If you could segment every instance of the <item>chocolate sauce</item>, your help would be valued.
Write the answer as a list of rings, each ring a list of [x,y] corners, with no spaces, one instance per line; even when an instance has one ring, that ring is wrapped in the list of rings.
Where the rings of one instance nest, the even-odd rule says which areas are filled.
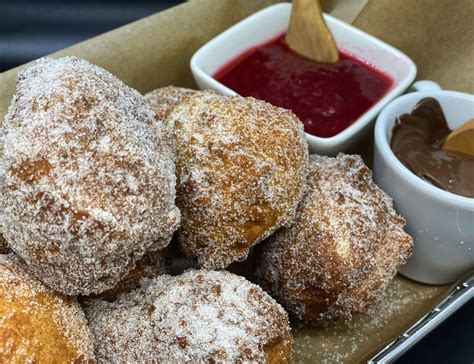
[[[468,154],[458,152],[443,150],[441,148],[446,137],[451,131],[448,126],[442,108],[435,98],[425,98],[420,100],[411,113],[400,115],[393,129],[391,144],[392,150],[402,163],[414,173],[421,178],[439,188],[462,196],[474,198],[474,157]]]

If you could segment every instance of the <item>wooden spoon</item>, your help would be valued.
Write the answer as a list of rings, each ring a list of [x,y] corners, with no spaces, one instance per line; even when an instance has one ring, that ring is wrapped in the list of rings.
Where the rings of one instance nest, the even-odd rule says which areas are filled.
[[[443,144],[442,149],[447,150],[465,153],[465,154],[469,154],[474,156],[474,118],[472,118],[451,132],[447,137]]]
[[[292,0],[292,8],[289,26],[286,36],[286,41],[289,47],[296,52],[312,60],[325,63],[333,63],[339,61],[339,54],[334,39],[325,22],[322,16],[322,9],[319,0]]]

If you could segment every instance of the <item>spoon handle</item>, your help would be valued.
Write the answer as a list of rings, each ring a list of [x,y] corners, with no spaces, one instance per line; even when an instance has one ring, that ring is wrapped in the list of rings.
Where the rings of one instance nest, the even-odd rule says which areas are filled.
[[[286,42],[291,49],[306,57],[319,62],[328,63],[338,62],[339,58],[339,54],[334,39],[325,22],[322,15],[322,9],[319,0],[293,0],[289,25],[286,37]]]

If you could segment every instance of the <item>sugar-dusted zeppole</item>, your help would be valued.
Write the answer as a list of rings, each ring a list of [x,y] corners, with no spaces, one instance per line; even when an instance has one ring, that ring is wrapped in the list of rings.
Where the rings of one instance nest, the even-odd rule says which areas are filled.
[[[200,92],[200,91],[195,90],[181,87],[171,86],[167,86],[158,88],[144,95],[145,99],[149,105],[161,120],[166,120],[175,107],[181,103],[185,97],[193,95]]]
[[[75,298],[62,296],[51,291],[35,278],[28,273],[19,258],[13,254],[0,255],[0,362],[5,363],[91,363],[95,362],[92,337],[88,328],[86,318]]]
[[[143,282],[141,287],[111,302],[100,300],[88,300],[85,305],[86,314],[92,333],[95,338],[95,350],[99,361],[114,363],[139,362],[156,363],[290,363],[293,342],[287,314],[281,306],[258,286],[249,282],[244,278],[225,271],[210,271],[190,270],[178,276],[163,275]]]
[[[233,262],[243,260],[247,257],[250,248],[281,227],[290,225],[293,221],[297,206],[302,197],[307,175],[308,151],[302,124],[298,118],[289,111],[252,98],[226,97],[209,92],[201,92],[186,97],[174,108],[169,117],[173,130],[176,151],[177,185],[177,204],[183,214],[179,237],[180,246],[188,256],[196,256],[200,265],[208,269],[221,269]]]
[[[116,299],[121,295],[132,291],[140,286],[140,282],[145,279],[150,279],[167,273],[166,258],[165,251],[161,251],[157,252],[148,252],[136,263],[135,268],[128,273],[123,279],[118,282],[116,286],[95,296],[90,296],[92,297],[112,301]]]
[[[405,220],[394,212],[391,199],[373,183],[371,173],[358,155],[339,155],[335,158],[310,155],[310,170],[308,180],[308,191],[299,207],[296,222],[291,227],[280,230],[266,242],[257,265],[257,277],[260,284],[294,316],[303,321],[314,323],[350,318],[353,313],[366,312],[378,301],[400,265],[404,263],[412,249],[412,238],[403,231]]]
[[[146,101],[150,108],[155,112],[160,123],[162,123],[163,127],[168,138],[168,141],[173,147],[174,143],[172,134],[174,129],[169,121],[169,116],[175,107],[181,103],[185,98],[200,92],[196,90],[173,86],[167,86],[155,89],[144,95]]]
[[[8,245],[0,229],[0,254],[5,253],[9,251]],[[1,157],[3,153],[3,149],[4,133],[2,128],[0,126],[0,164],[2,163],[2,159]],[[3,178],[1,174],[0,175],[0,186],[2,182],[1,179]],[[1,166],[0,169],[1,171]]]
[[[156,115],[147,105],[142,95],[128,87],[110,73],[86,61],[71,57],[56,59],[41,59],[24,68],[18,75],[16,91],[4,123],[5,138],[3,159],[0,170],[0,228],[9,245],[26,263],[33,274],[51,288],[65,294],[97,294],[115,286],[147,252],[159,250],[167,245],[179,223],[180,215],[175,203],[175,174],[173,153],[161,123],[156,122]]]

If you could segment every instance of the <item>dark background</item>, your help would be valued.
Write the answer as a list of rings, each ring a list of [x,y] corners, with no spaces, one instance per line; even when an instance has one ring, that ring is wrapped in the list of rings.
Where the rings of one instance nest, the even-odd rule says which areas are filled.
[[[84,0],[80,1],[58,0],[0,0],[0,72],[87,39],[93,36],[113,29],[183,2],[170,0],[130,0],[126,1],[118,0]]]
[[[412,349],[408,351],[397,360],[395,364],[423,364],[427,363],[434,364],[470,364],[474,363],[474,298],[470,300],[443,322],[433,331],[415,345]]]
[[[126,1],[118,0],[94,0],[70,1],[48,0],[44,1],[24,0],[0,0],[0,72],[87,39],[183,2],[170,0],[130,0]],[[472,299],[467,305],[403,357],[397,363],[474,363],[474,303]]]

